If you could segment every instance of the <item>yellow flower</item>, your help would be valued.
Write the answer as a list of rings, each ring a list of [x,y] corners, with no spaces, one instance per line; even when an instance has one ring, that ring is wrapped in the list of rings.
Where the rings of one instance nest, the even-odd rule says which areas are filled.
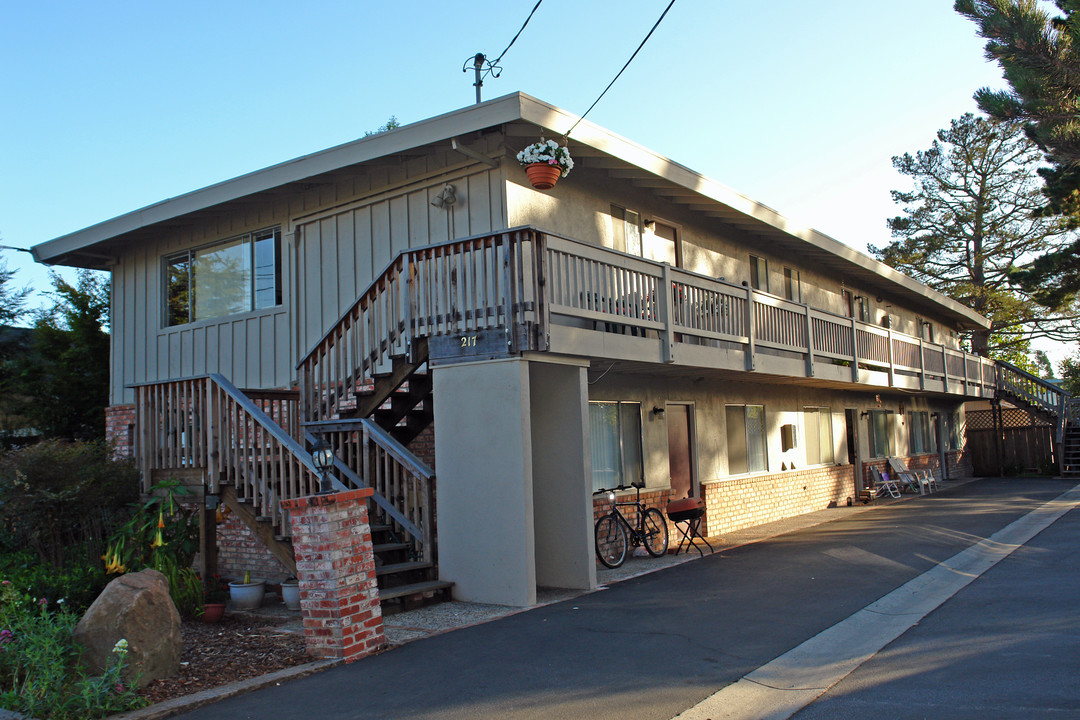
[[[160,529],[158,529],[155,534],[154,540],[152,541],[151,546],[152,548],[156,548],[165,546],[166,544],[163,540]]]

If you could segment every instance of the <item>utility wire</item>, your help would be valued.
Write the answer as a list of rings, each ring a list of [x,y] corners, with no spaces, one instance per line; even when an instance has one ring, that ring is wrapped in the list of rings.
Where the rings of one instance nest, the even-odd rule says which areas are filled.
[[[659,18],[642,41],[626,63],[615,77],[586,111],[574,124],[564,136],[567,139],[580,122],[585,118],[613,85],[627,68],[646,43],[662,21],[675,2],[675,0],[671,0]]]
[[[521,34],[539,7],[543,0],[538,0],[521,27],[507,46],[494,61],[490,62],[488,70],[485,72],[484,77],[491,73],[495,67],[506,53],[513,45]]]

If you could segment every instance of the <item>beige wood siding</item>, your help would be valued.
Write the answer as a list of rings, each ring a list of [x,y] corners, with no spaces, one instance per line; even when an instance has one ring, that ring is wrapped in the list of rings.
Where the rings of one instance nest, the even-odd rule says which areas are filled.
[[[400,165],[370,169],[323,184],[257,201],[182,228],[162,232],[158,238],[128,244],[113,270],[111,378],[111,404],[134,402],[130,384],[219,372],[240,387],[286,387],[295,380],[295,362],[328,328],[400,250],[507,227],[502,173],[448,151],[402,161]],[[163,261],[172,254],[271,226],[281,227],[282,304],[274,308],[173,327],[163,326]],[[429,205],[448,181],[456,186],[458,200],[449,211]]]
[[[370,283],[403,250],[492,231],[506,226],[502,190],[501,171],[491,170],[450,176],[428,186],[360,202],[298,222],[299,242],[298,334],[300,355],[310,349]],[[455,185],[457,200],[450,208],[435,208],[431,203],[447,183]]]

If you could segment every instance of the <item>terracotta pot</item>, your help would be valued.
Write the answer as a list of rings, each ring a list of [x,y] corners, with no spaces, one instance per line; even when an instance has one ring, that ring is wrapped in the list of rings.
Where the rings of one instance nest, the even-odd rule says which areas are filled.
[[[203,622],[211,624],[219,622],[222,618],[225,610],[225,603],[206,603],[204,606],[204,611],[202,617]]]
[[[561,176],[562,172],[561,168],[557,165],[550,165],[542,163],[534,163],[525,167],[526,173],[533,187],[539,190],[547,190],[552,188]]]

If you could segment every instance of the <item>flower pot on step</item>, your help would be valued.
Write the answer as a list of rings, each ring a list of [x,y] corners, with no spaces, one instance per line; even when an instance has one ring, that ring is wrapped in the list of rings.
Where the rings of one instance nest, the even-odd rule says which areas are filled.
[[[203,622],[210,624],[217,623],[222,619],[225,609],[225,603],[205,603],[202,618]]]
[[[242,582],[230,582],[229,584],[232,607],[237,610],[254,609],[260,607],[265,593],[265,580],[254,580],[246,583]]]
[[[285,582],[281,583],[281,597],[288,610],[301,610],[300,599],[300,592],[298,582]]]

